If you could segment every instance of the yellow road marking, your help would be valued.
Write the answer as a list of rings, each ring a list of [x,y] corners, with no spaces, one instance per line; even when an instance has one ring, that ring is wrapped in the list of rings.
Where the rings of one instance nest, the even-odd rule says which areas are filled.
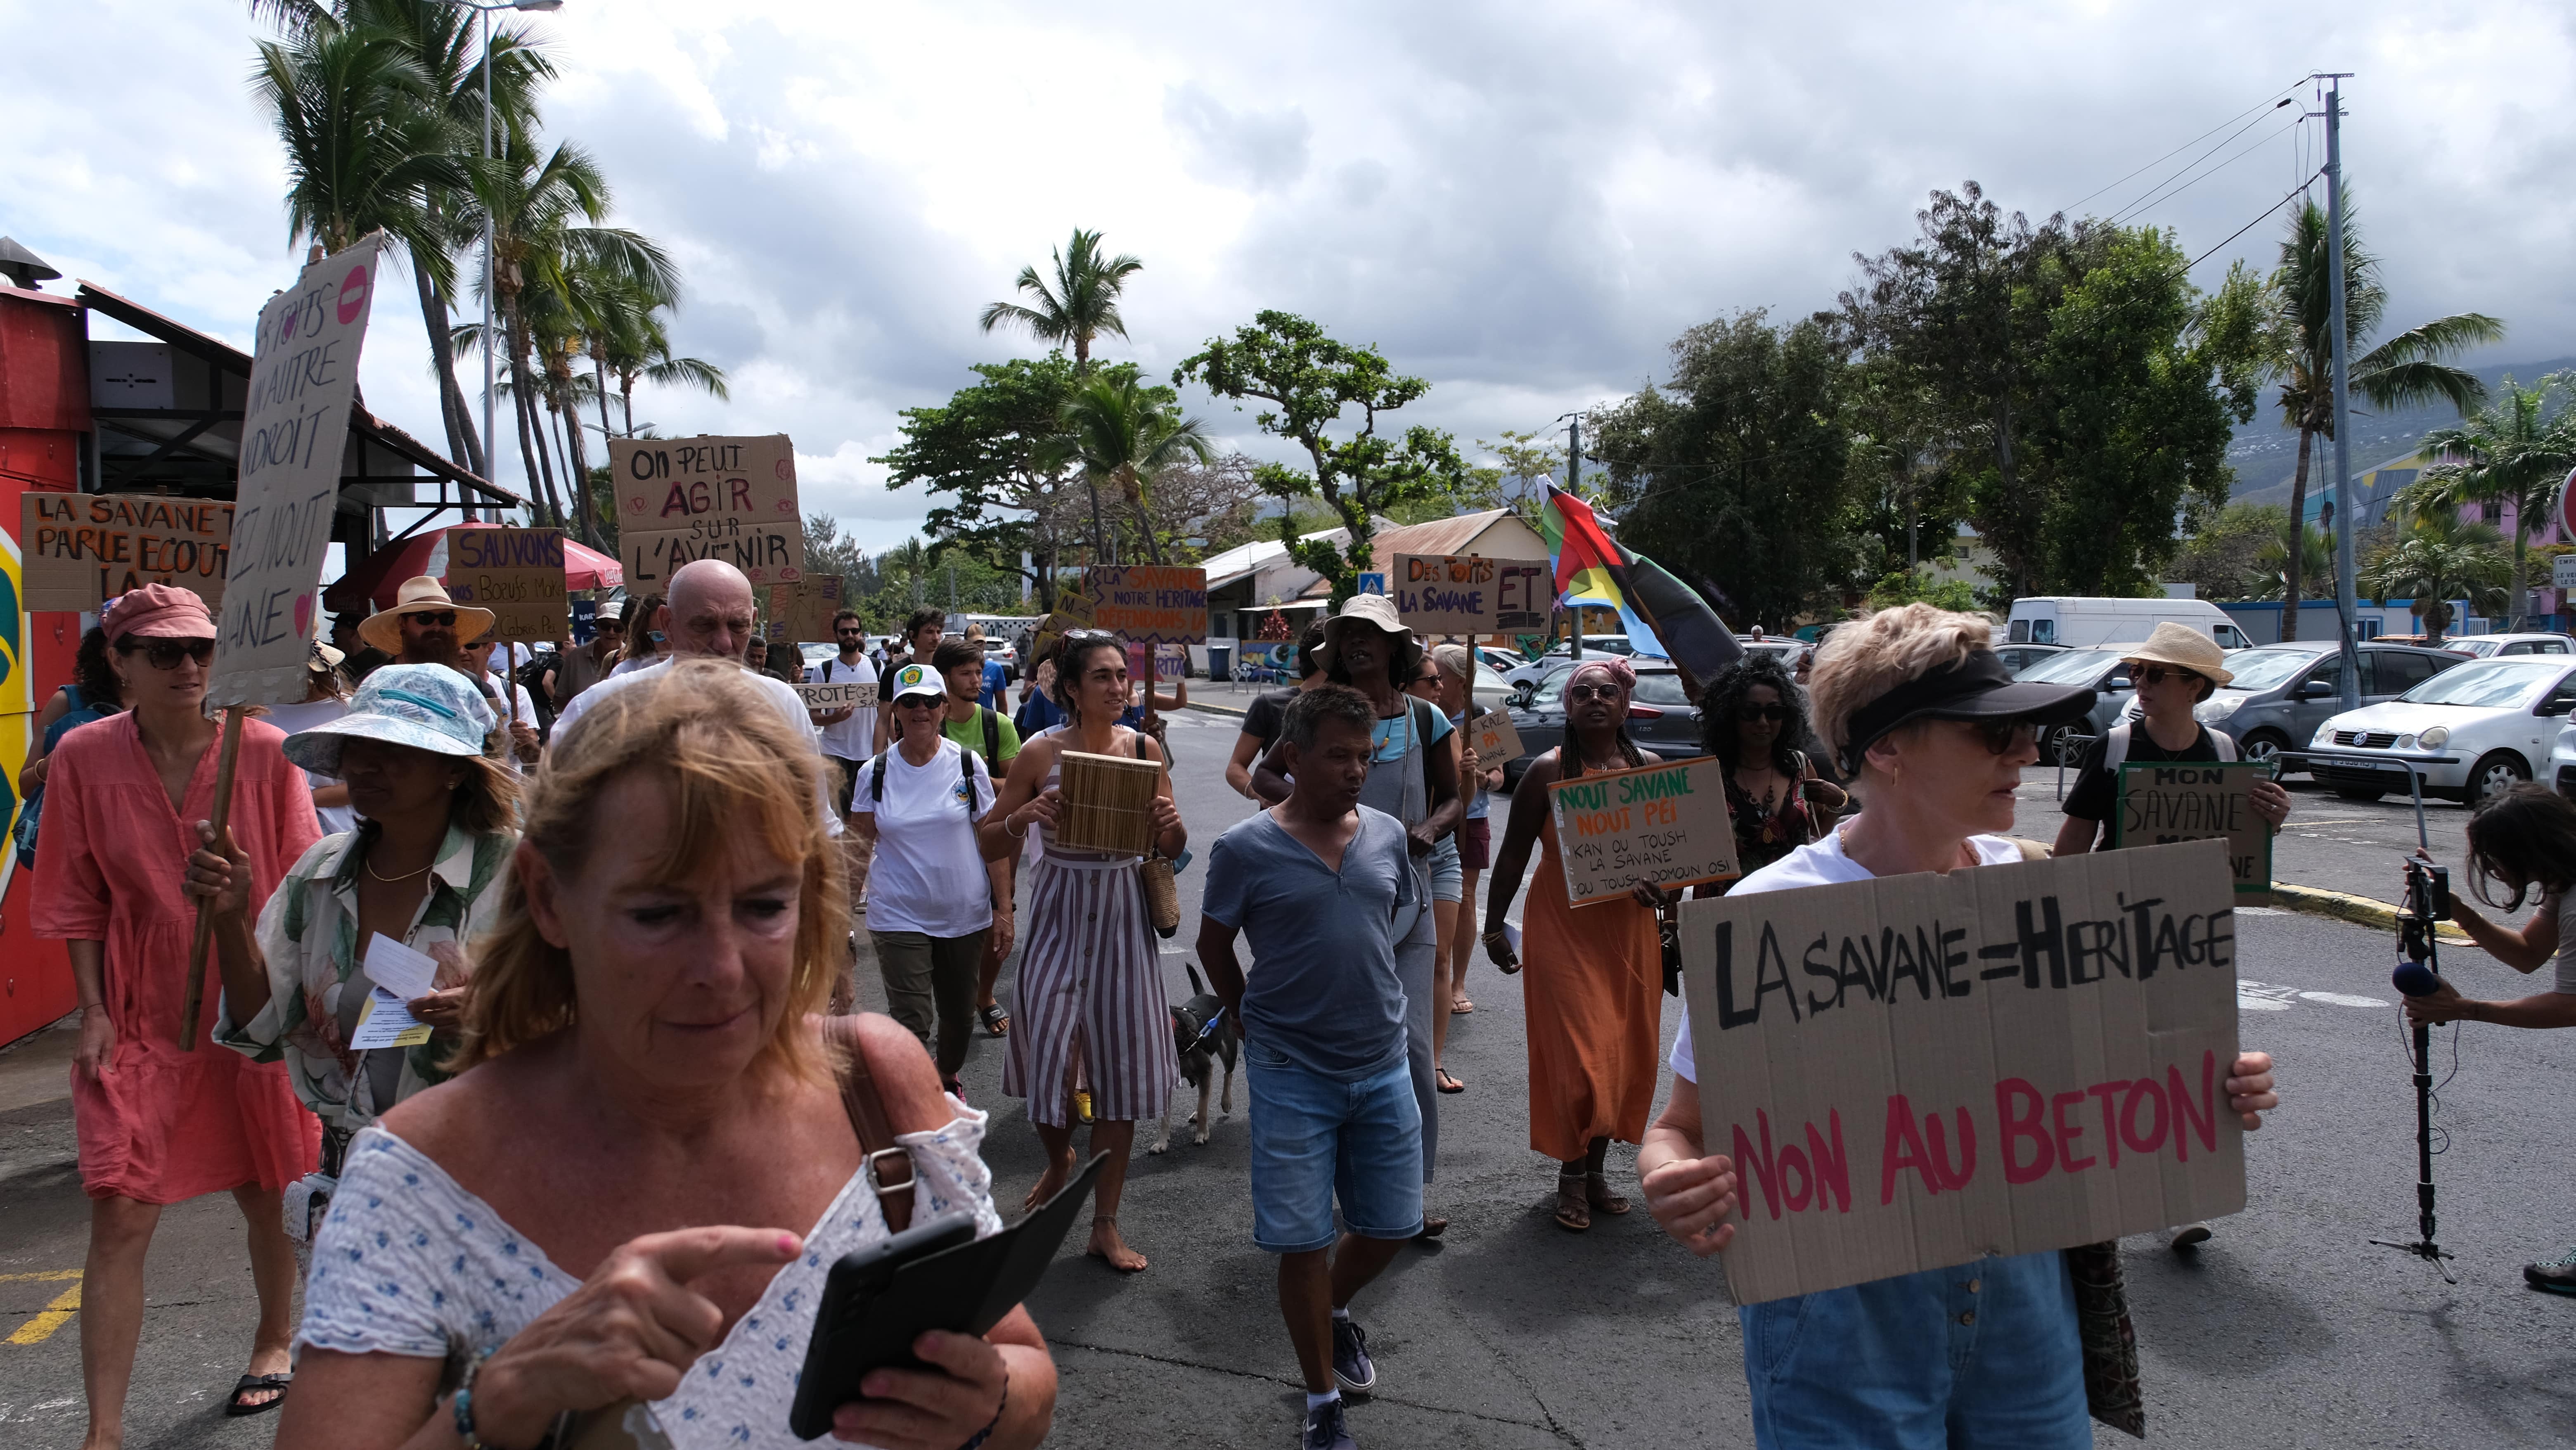
[[[13,1345],[33,1345],[43,1342],[74,1317],[81,1303],[81,1286],[75,1283],[47,1305],[45,1310],[32,1317],[11,1334],[7,1342]]]
[[[0,1282],[47,1281],[64,1281],[81,1279],[85,1271],[81,1269],[0,1274]]]

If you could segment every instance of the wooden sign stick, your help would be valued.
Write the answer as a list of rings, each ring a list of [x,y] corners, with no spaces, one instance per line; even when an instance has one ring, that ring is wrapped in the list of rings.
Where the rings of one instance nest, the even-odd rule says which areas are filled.
[[[179,1045],[182,1051],[192,1052],[196,1047],[205,969],[215,922],[211,898],[198,898]],[[211,822],[215,838],[214,849],[223,854],[229,844],[228,821],[233,792],[244,710],[237,706],[225,709]]]

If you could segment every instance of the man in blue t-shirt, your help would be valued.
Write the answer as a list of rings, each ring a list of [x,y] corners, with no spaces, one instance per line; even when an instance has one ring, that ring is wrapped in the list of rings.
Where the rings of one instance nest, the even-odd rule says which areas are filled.
[[[1348,1304],[1422,1228],[1422,1134],[1407,1054],[1406,999],[1396,973],[1392,922],[1399,908],[1418,905],[1406,831],[1395,818],[1357,803],[1369,772],[1375,712],[1365,695],[1329,684],[1298,697],[1285,712],[1278,751],[1294,786],[1285,801],[1228,829],[1211,849],[1198,948],[1213,987],[1240,1024],[1248,1088],[1255,1245],[1280,1256],[1279,1297],[1308,1391],[1305,1445],[1323,1450],[1355,1447],[1344,1420],[1341,1393],[1365,1394],[1378,1377]],[[1236,958],[1237,934],[1249,936],[1255,961],[1249,980]],[[1345,1230],[1334,1232],[1336,1193]]]

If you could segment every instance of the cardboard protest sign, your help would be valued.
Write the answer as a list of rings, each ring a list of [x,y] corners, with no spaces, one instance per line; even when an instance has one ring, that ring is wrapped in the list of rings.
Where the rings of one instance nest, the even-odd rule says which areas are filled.
[[[1586,775],[1550,786],[1550,805],[1570,901],[1577,906],[1626,897],[1632,887],[1644,881],[1669,888],[1730,879],[1741,874],[1723,786],[1723,767],[1711,756],[1639,769]]]
[[[1479,636],[1504,632],[1544,629],[1552,601],[1551,568],[1546,560],[1499,559],[1465,555],[1406,555],[1396,555],[1393,592],[1401,623],[1427,636],[1452,635]]]
[[[2232,893],[2224,843],[2204,841],[1682,903],[1678,919],[1705,1149],[1733,1158],[1740,1181],[1740,1230],[1722,1256],[1734,1298],[1748,1304],[1979,1259],[2082,1245],[2234,1212],[2246,1202],[2241,1133],[2223,1085],[2237,1053]]]
[[[128,590],[150,583],[179,586],[199,594],[212,609],[221,603],[234,511],[232,502],[146,495],[109,495],[30,490],[21,499],[25,610],[89,611]]]
[[[336,507],[359,364],[380,257],[381,235],[373,234],[346,250],[305,267],[293,287],[274,296],[260,311],[239,456],[234,528],[218,625],[218,645],[204,698],[213,706],[246,705],[301,700],[308,644],[314,637],[319,588]]]
[[[2120,847],[2216,838],[2227,841],[2237,904],[2267,906],[2271,900],[2273,834],[2267,822],[2253,812],[2248,794],[2252,783],[2276,777],[2272,763],[2185,764],[2124,762],[2119,771],[2117,803],[2112,818],[2112,846]]]
[[[872,680],[838,680],[827,683],[799,683],[794,686],[808,709],[814,711],[832,711],[846,709],[873,709],[877,703],[878,683]]]
[[[1476,752],[1480,769],[1491,769],[1521,757],[1527,751],[1506,711],[1496,710],[1471,719],[1466,726],[1470,748]]]
[[[794,583],[775,586],[771,591],[771,608],[767,638],[774,642],[833,642],[836,638],[832,631],[833,616],[843,607],[843,576],[808,576]]]
[[[616,492],[625,585],[632,593],[664,592],[671,575],[681,566],[699,558],[716,558],[738,566],[755,587],[802,580],[806,564],[792,443],[786,434],[743,437],[700,436],[686,439],[609,439],[611,476]]]
[[[565,533],[560,529],[456,527],[447,531],[447,570],[441,581],[454,601],[492,610],[497,617],[489,638],[507,642],[566,639],[569,630],[570,610],[565,578]]]
[[[1206,575],[1203,569],[1166,566],[1095,566],[1085,571],[1084,593],[1088,598],[1092,627],[1112,631],[1127,640],[1164,644],[1203,644],[1207,637],[1208,615]]]

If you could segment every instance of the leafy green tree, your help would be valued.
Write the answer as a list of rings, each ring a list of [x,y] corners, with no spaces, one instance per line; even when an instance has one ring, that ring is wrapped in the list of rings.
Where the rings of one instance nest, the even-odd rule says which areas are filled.
[[[1288,510],[1280,518],[1280,536],[1294,560],[1329,581],[1335,606],[1355,592],[1357,573],[1371,562],[1375,517],[1419,497],[1455,492],[1466,485],[1466,468],[1447,432],[1415,424],[1398,439],[1380,434],[1381,417],[1425,396],[1430,384],[1421,378],[1398,375],[1374,348],[1347,345],[1325,336],[1314,322],[1280,311],[1264,310],[1230,339],[1212,339],[1202,352],[1184,360],[1172,375],[1174,384],[1197,381],[1215,395],[1235,400],[1256,399],[1272,406],[1255,416],[1260,430],[1296,443],[1308,455],[1309,472],[1270,462],[1257,465],[1253,479],[1263,491],[1284,500],[1319,497],[1337,514],[1350,542],[1338,553],[1328,541],[1303,541]],[[1362,418],[1358,430],[1337,438],[1333,431],[1346,409],[1357,407]]]
[[[989,305],[979,319],[982,330],[989,333],[1004,325],[1023,327],[1043,343],[1072,347],[1075,372],[1089,372],[1091,342],[1103,332],[1127,337],[1117,302],[1129,278],[1143,267],[1141,260],[1129,254],[1105,258],[1101,252],[1101,232],[1075,229],[1067,247],[1055,252],[1053,285],[1033,267],[1024,267],[1015,288],[1035,305],[998,301]]]
[[[2437,645],[2452,620],[2451,598],[2465,598],[2473,609],[2492,615],[2501,614],[2507,602],[2506,583],[2513,567],[2503,553],[2499,531],[2483,522],[2462,522],[2453,509],[2437,508],[2416,514],[2394,545],[2372,557],[2367,568],[2357,570],[2357,586],[2383,607],[2392,595],[2412,596],[2431,643]]]
[[[1918,570],[1898,570],[1881,576],[1868,595],[1869,608],[1876,610],[1923,602],[1948,611],[1969,612],[1978,608],[1974,587],[1964,580],[1935,581]]]
[[[1588,418],[1591,446],[1612,480],[1632,498],[1617,519],[1622,540],[1680,577],[1710,580],[1723,598],[1720,611],[1739,623],[1781,628],[1812,609],[1834,606],[1874,552],[1857,534],[1847,457],[1852,441],[1838,399],[1847,365],[1823,326],[1812,319],[1775,329],[1758,310],[1691,328],[1674,343],[1672,377]]]
[[[2206,520],[2183,543],[2165,578],[2196,585],[2198,598],[2223,601],[2264,597],[2262,579],[2267,567],[2260,562],[2265,550],[2279,540],[2287,520],[2286,511],[2278,506],[2234,502]],[[2278,565],[2267,566],[2276,576]]]
[[[2508,505],[2517,512],[2512,544],[2510,629],[2524,627],[2529,538],[2554,528],[2552,505],[2561,486],[2576,466],[2576,410],[2562,408],[2551,418],[2548,403],[2576,380],[2562,373],[2543,377],[2536,388],[2524,389],[2507,376],[2501,397],[2458,426],[2439,428],[2426,435],[2422,449],[2447,457],[2424,469],[2408,490],[2417,512],[2475,502]]]
[[[2301,599],[2323,598],[2331,584],[2331,545],[2325,531],[2314,525],[2292,523],[2284,510],[2277,510],[2272,533],[2256,553],[2256,574],[2254,598],[2288,601],[2293,578],[2300,580]],[[2300,562],[2295,572],[2290,565],[2294,556]]]
[[[1969,517],[1968,476],[1955,463],[1963,441],[1952,434],[1932,388],[1920,374],[1884,352],[1864,357],[1848,371],[1839,389],[1843,416],[1852,433],[1848,464],[1867,533],[1876,537],[1886,558],[1912,571],[1922,557],[1922,545],[1928,536],[1934,558],[1952,554],[1958,525]]]
[[[2386,312],[2388,297],[2379,275],[2379,259],[2363,245],[2356,210],[2347,192],[2342,205],[2347,351],[2352,354],[2347,390],[2352,399],[2385,410],[2445,401],[2464,414],[2484,400],[2482,380],[2447,361],[2474,346],[2503,339],[2504,323],[2490,316],[2469,312],[2438,318],[2400,333],[2362,353]],[[2264,335],[2269,368],[2279,380],[2277,403],[2285,425],[2299,434],[2291,514],[2304,516],[2312,441],[2333,436],[2329,225],[2324,207],[2304,201],[2291,216],[2271,282],[2270,308]],[[2283,640],[2296,639],[2297,611],[2284,613]],[[2292,590],[2296,593],[2304,562],[2292,556]]]
[[[1084,377],[1063,404],[1058,420],[1063,443],[1080,467],[1090,496],[1095,538],[1101,537],[1099,486],[1105,482],[1113,486],[1137,523],[1149,560],[1160,565],[1164,553],[1145,500],[1146,485],[1163,469],[1185,460],[1206,464],[1216,456],[1200,420],[1181,417],[1173,389],[1141,385],[1133,375]],[[1112,561],[1117,560],[1116,533],[1106,535]]]
[[[1072,488],[1073,457],[1063,445],[1059,419],[1077,381],[1073,365],[1062,352],[972,367],[980,381],[958,391],[945,404],[901,411],[901,442],[886,455],[870,460],[888,466],[890,490],[920,484],[928,494],[946,496],[926,517],[929,533],[1015,561],[1024,551],[1033,557],[1029,575],[1045,611],[1055,609],[1056,578],[1068,546],[1083,537],[1082,491]],[[1094,376],[1134,378],[1132,364],[1104,365]]]

